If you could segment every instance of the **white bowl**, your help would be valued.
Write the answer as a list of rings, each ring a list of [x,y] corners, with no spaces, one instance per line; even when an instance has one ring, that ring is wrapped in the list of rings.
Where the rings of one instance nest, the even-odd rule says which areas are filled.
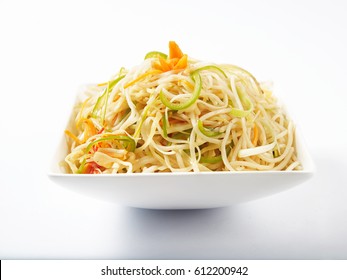
[[[208,172],[194,173],[190,172],[174,173],[100,174],[96,175],[90,174],[65,174],[58,164],[63,161],[68,153],[68,147],[64,136],[63,136],[53,159],[49,173],[50,178],[55,182],[70,190],[96,198],[128,206],[155,209],[196,209],[222,207],[257,199],[278,193],[298,185],[312,177],[314,170],[314,165],[306,147],[299,129],[296,129],[295,142],[298,159],[302,163],[303,171],[260,171]],[[74,115],[74,111],[70,116],[67,127],[71,128]],[[77,96],[77,100],[83,99],[83,87]]]

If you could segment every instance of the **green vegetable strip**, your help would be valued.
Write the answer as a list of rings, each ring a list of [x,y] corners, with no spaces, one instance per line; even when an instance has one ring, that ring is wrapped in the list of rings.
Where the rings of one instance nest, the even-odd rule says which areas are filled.
[[[98,139],[92,142],[87,146],[86,150],[86,154],[88,154],[91,149],[96,143],[104,141],[114,140],[123,141],[127,143],[128,144],[126,148],[129,148],[129,151],[133,152],[135,149],[135,141],[131,138],[127,136],[121,135],[111,135],[106,137]],[[84,158],[80,166],[77,171],[78,174],[84,173],[83,172],[86,162],[86,158]]]
[[[240,117],[238,118],[246,117],[248,116],[251,111],[252,110],[249,110],[245,111],[240,109],[234,108],[232,108],[230,114],[234,116],[235,117]]]
[[[126,76],[124,74],[116,79],[108,82],[107,84],[107,88],[105,89],[103,94],[99,97],[92,111],[92,117],[98,119],[96,118],[100,118],[99,120],[102,124],[104,120],[106,115],[107,105],[109,94],[117,83]],[[99,115],[102,113],[102,116]]]
[[[254,82],[255,83],[257,88],[259,92],[259,93],[263,93],[263,90],[262,90],[260,85],[258,81],[256,79],[251,73],[244,69],[240,67],[235,65],[230,65],[231,64],[223,66],[233,70],[237,70],[244,74],[245,74],[251,78]]]
[[[168,137],[167,129],[169,125],[168,120],[167,111],[165,110],[162,120],[163,124],[163,131],[164,137]]]
[[[151,107],[155,101],[155,98],[151,103],[147,104],[143,111],[141,115],[140,121],[139,121],[137,126],[133,137],[136,138],[138,138],[139,134],[140,134],[141,128],[143,124],[143,123],[147,117],[148,116],[148,112]]]
[[[220,73],[226,78],[227,78],[227,76],[225,72],[220,68],[214,65],[208,65],[203,67],[202,67],[195,70],[194,70],[192,74],[205,70],[209,70],[216,71]]]
[[[178,104],[174,103],[173,103],[169,100],[168,99],[163,92],[162,90],[159,95],[161,101],[164,105],[172,110],[176,111],[185,109],[189,107],[194,104],[199,97],[201,91],[202,85],[201,76],[196,72],[195,71],[192,75],[192,79],[196,82],[195,83],[194,89],[192,95],[186,102]]]
[[[128,148],[128,151],[133,152],[135,149],[135,141],[131,138],[129,136],[121,135],[110,135],[96,140],[92,142],[88,145],[86,149],[86,153],[90,153],[89,152],[94,145],[99,142],[107,141],[112,140],[116,140],[126,142],[127,144],[126,148]]]
[[[222,161],[222,157],[220,154],[219,156],[209,157],[201,156],[200,161],[198,162],[203,163],[208,163],[212,164],[217,163]],[[233,146],[233,142],[232,142],[229,147],[227,147],[226,151],[227,155],[230,153],[231,149]]]
[[[85,157],[77,171],[78,174],[81,174],[83,171],[84,167],[86,163],[86,160]]]
[[[103,105],[104,109],[104,110],[101,121],[101,124],[103,124],[106,117],[107,107],[109,95],[110,89],[110,82],[108,82],[106,90],[106,94],[104,106]]]
[[[221,134],[220,132],[213,131],[205,128],[203,125],[202,121],[200,120],[198,120],[198,127],[201,133],[206,136],[209,137],[213,137],[217,136]]]
[[[222,156],[220,155],[221,156],[211,157],[207,157],[201,156],[200,161],[198,162],[203,163],[207,163],[214,164],[222,161]]]
[[[273,151],[273,157],[276,158],[280,156],[280,149],[278,144],[276,144],[276,146]]]
[[[191,133],[191,130],[193,129],[190,129],[180,132],[173,133],[173,136],[172,134],[171,138],[176,139],[187,140],[189,137]],[[190,152],[189,150],[188,154]]]
[[[148,53],[147,53],[145,57],[145,59],[156,57],[160,56],[161,57],[165,59],[167,59],[167,55],[161,52],[157,51],[152,51]]]
[[[126,116],[127,118],[127,116],[131,111],[131,109],[129,108],[127,109],[125,110],[127,111],[125,111],[123,116],[121,117],[120,121],[122,121]]]
[[[109,84],[109,90],[112,91],[112,90],[117,83],[125,77],[125,75],[122,75],[120,76],[114,80],[110,81]]]
[[[235,108],[232,108],[230,114],[236,117],[246,117],[252,112],[254,107],[253,106],[252,102],[249,100],[242,88],[236,85],[236,89],[240,99],[244,106],[248,108],[247,110],[243,110]]]
[[[102,102],[105,98],[106,92],[107,94],[107,90],[108,86],[104,91],[102,95],[98,98],[96,103],[92,111],[92,116],[93,118],[97,118],[99,112],[102,107]]]

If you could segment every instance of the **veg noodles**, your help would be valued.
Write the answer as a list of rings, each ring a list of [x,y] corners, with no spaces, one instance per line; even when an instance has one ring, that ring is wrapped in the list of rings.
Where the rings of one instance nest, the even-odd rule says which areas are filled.
[[[85,90],[83,99],[76,105],[72,124],[66,132],[69,152],[64,161],[69,173],[93,174],[174,172],[243,171],[294,170],[303,169],[297,158],[295,147],[295,126],[277,102],[269,85],[257,81],[253,75],[238,66],[226,64],[211,64],[196,60],[184,54],[175,42],[171,41],[169,45],[169,55],[159,52],[149,52],[141,64],[129,70],[123,68],[110,80],[101,84],[88,86]]]

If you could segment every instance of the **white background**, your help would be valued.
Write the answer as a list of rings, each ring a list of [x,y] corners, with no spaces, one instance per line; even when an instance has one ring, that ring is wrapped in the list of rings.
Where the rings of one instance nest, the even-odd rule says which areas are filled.
[[[347,48],[346,28],[347,22],[345,1],[181,1],[14,1],[0,0],[0,199],[0,259],[140,259],[228,259],[347,259],[347,179],[346,124],[347,86],[346,82]],[[106,203],[72,193],[52,183],[47,176],[48,165],[64,129],[78,86],[85,83],[103,82],[124,66],[128,68],[141,62],[145,53],[151,50],[167,51],[168,40],[176,40],[185,53],[199,59],[216,62],[237,64],[249,70],[260,80],[273,80],[276,94],[284,101],[303,132],[318,170],[312,180],[294,189],[262,200],[220,209],[185,211],[161,211],[134,209]]]

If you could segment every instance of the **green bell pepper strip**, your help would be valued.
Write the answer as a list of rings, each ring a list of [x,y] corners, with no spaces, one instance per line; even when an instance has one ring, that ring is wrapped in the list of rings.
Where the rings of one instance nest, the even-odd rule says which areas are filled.
[[[159,56],[163,58],[163,59],[167,59],[167,55],[161,52],[157,51],[150,51],[152,52],[148,52],[145,57],[145,59],[157,57]]]
[[[247,111],[235,108],[232,108],[230,114],[234,116],[235,117],[240,117],[238,118],[246,117],[251,113],[252,109],[246,110]]]
[[[203,126],[203,122],[200,120],[198,120],[198,127],[201,133],[206,136],[209,137],[213,137],[217,136],[221,134],[220,132],[214,131],[208,129]]]
[[[222,157],[220,154],[219,156],[213,157],[207,157],[201,156],[200,161],[198,162],[203,163],[207,163],[214,164],[222,161]]]
[[[77,171],[78,175],[79,174],[83,173],[83,170],[86,163],[86,159],[84,158],[80,166]]]
[[[226,78],[228,78],[226,74],[221,68],[214,65],[209,65],[202,67],[195,70],[194,70],[192,74],[205,70],[209,70],[216,71],[220,73]]]
[[[164,105],[172,110],[176,111],[185,109],[193,105],[199,97],[201,90],[202,86],[202,82],[201,77],[198,73],[199,72],[195,72],[192,74],[192,78],[195,82],[195,84],[193,92],[191,97],[185,102],[177,104],[176,103],[172,103],[165,95],[161,89],[159,96],[161,101]]]
[[[105,89],[103,94],[98,98],[96,103],[92,111],[92,114],[91,114],[93,118],[99,119],[100,122],[103,123],[106,115],[107,105],[109,94],[117,83],[126,76],[124,74],[116,79],[108,82],[107,84],[107,88]],[[102,116],[99,115],[103,114],[102,115]]]
[[[212,164],[217,163],[222,161],[222,157],[220,154],[219,156],[211,157],[207,157],[201,156],[200,161],[198,162],[203,163],[210,163]],[[228,146],[226,150],[227,156],[230,152],[232,147],[233,147],[233,143],[232,141],[229,147]]]
[[[86,149],[86,153],[88,153],[95,144],[99,142],[112,140],[116,140],[126,142],[127,144],[126,148],[128,148],[128,151],[133,152],[135,149],[135,142],[131,137],[124,135],[111,135],[101,138],[100,138],[90,143],[89,144]]]

